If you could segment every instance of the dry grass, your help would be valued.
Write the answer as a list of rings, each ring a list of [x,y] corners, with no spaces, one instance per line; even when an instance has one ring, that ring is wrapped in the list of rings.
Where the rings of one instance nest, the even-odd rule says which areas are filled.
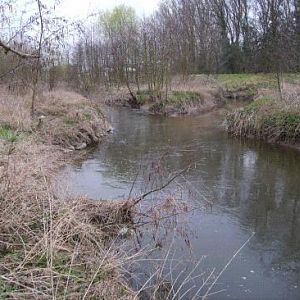
[[[32,141],[19,145],[12,151],[9,147],[7,157],[3,156],[1,178],[1,190],[0,241],[1,245],[0,260],[1,278],[0,276],[1,296],[7,294],[10,299],[82,299],[84,295],[87,300],[96,297],[109,299],[124,298],[131,294],[119,272],[120,267],[124,262],[109,246],[112,239],[117,236],[118,232],[122,225],[130,221],[130,216],[126,212],[126,206],[122,203],[93,202],[86,199],[67,200],[52,192],[51,179],[56,169],[63,164],[63,156],[52,147],[35,145]]]
[[[47,116],[40,125],[37,120],[31,120],[27,103],[23,98],[14,96],[4,92],[1,97],[0,115],[2,123],[11,128],[18,137],[13,140],[0,137],[0,298],[19,299],[127,299],[133,295],[120,272],[121,267],[131,258],[116,252],[112,245],[118,238],[118,233],[121,227],[131,222],[131,216],[125,203],[94,202],[87,199],[69,199],[52,185],[57,171],[71,159],[61,148],[69,146],[65,141],[66,131],[69,139],[71,132],[84,128],[91,128],[91,135],[105,132],[105,123],[95,106],[73,93],[60,91],[46,96],[37,108]],[[67,131],[63,118],[74,114],[79,121]],[[53,138],[55,130],[57,135],[63,136],[59,145],[54,145],[57,141]],[[15,101],[16,113],[11,103],[5,102],[4,98]],[[92,138],[81,132],[80,141],[86,142],[86,137]],[[81,120],[87,111],[92,115],[87,119]],[[5,116],[9,111],[15,115],[13,119]],[[18,134],[26,129],[27,133]]]
[[[0,114],[1,118],[0,121],[0,125],[4,123],[9,125],[13,128],[17,130],[23,131],[27,131],[31,129],[30,105],[30,95],[22,96],[10,93],[9,92],[6,87],[0,85],[0,104],[1,110]]]
[[[61,90],[45,94],[37,109],[39,113],[46,117],[41,122],[38,127],[39,132],[41,137],[50,139],[52,143],[63,146],[72,150],[85,148],[86,146],[97,143],[102,139],[108,129],[108,125],[100,108],[92,102],[81,96],[73,92]]]
[[[297,84],[291,84],[285,83],[283,87],[283,92],[284,108],[291,111],[294,110],[292,111],[300,112],[300,83],[296,85]]]
[[[144,251],[126,251],[122,249],[124,229],[130,231],[146,224],[154,223],[155,246],[160,247],[162,240],[160,225],[169,230],[175,226],[178,215],[187,209],[185,204],[179,205],[173,196],[166,197],[165,201],[141,208],[143,214],[139,214],[137,203],[141,205],[140,198],[121,201],[93,201],[85,198],[73,199],[66,194],[63,186],[54,180],[58,170],[73,159],[66,150],[77,143],[86,143],[88,138],[94,142],[93,133],[99,140],[106,130],[107,125],[100,112],[94,104],[71,92],[57,91],[53,93],[43,95],[37,107],[37,115],[44,115],[43,120],[38,117],[32,120],[29,115],[29,105],[22,102],[24,98],[15,98],[19,112],[15,115],[15,119],[4,118],[9,108],[13,114],[13,107],[6,102],[2,102],[0,114],[5,130],[14,134],[15,138],[0,137],[0,299],[137,299],[142,290],[134,291],[128,286],[125,267],[139,260]],[[7,98],[11,99],[15,97],[7,93]],[[21,120],[23,115],[27,115],[28,119]],[[133,224],[134,219],[139,221]]]

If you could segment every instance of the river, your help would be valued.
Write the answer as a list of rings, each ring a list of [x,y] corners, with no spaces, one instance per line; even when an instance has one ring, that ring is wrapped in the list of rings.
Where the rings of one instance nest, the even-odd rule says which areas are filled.
[[[208,200],[213,202],[212,206],[192,212],[188,217],[189,228],[193,231],[190,240],[192,251],[178,246],[178,257],[188,257],[188,253],[192,252],[191,265],[205,256],[199,267],[199,272],[215,269],[220,272],[232,256],[255,231],[254,236],[221,275],[212,292],[221,291],[208,299],[300,299],[300,154],[296,151],[253,141],[244,141],[228,137],[221,127],[223,111],[209,113],[201,116],[169,118],[145,115],[140,112],[126,109],[111,109],[108,113],[109,119],[115,131],[106,142],[90,153],[84,161],[67,167],[62,173],[67,180],[68,189],[75,195],[84,195],[94,199],[113,199],[127,197],[138,169],[142,162],[167,154],[164,163],[170,172],[182,169],[190,163],[194,163],[193,168],[184,176],[190,185],[191,200],[200,204]],[[203,278],[195,278],[193,282],[195,291],[202,285]],[[183,299],[191,299],[191,292],[184,295]],[[137,182],[136,193],[139,187]]]

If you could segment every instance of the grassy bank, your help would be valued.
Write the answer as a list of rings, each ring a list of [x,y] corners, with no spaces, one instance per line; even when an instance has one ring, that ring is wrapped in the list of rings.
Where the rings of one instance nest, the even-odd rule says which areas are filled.
[[[0,299],[126,299],[132,295],[120,271],[127,258],[110,246],[110,241],[124,225],[131,221],[127,202],[92,201],[87,199],[72,199],[65,192],[61,184],[56,182],[55,177],[59,169],[81,154],[73,149],[82,149],[93,143],[98,143],[106,135],[107,125],[99,107],[77,94],[71,92],[61,91],[40,95],[36,116],[32,119],[30,115],[30,98],[26,96],[17,96],[10,94],[2,86],[0,104],[0,273]]]
[[[260,96],[265,94],[270,95],[270,94],[274,95],[278,89],[278,79],[276,74],[264,73],[259,73],[257,74],[220,74],[214,76],[215,80],[219,83],[223,91],[223,95],[225,99],[248,100],[253,100]],[[291,73],[292,74],[281,74],[280,77],[281,84],[283,89],[283,85],[295,86],[300,84],[300,75]]]
[[[192,76],[188,78],[177,77],[172,80],[172,82],[167,91],[149,91],[146,86],[142,86],[140,90],[134,92],[135,98],[134,100],[125,88],[117,90],[110,90],[109,93],[104,93],[101,97],[107,105],[125,106],[142,109],[150,113],[168,116],[181,115],[194,115],[204,113],[215,109],[224,105],[223,92],[219,84],[214,78],[203,75],[200,76]]]
[[[138,104],[141,108],[149,111],[150,113],[163,115],[168,116],[173,115],[193,115],[210,111],[220,106],[222,106],[223,102],[220,96],[217,95],[217,91],[213,96],[213,92],[209,93],[206,93],[202,91],[193,91],[186,89],[182,90],[173,90],[169,92],[167,96],[161,96],[154,97],[147,91],[141,91],[137,96],[137,100]]]
[[[289,145],[300,149],[300,104],[299,91],[292,92],[292,86],[287,89],[289,90],[285,90],[283,96],[284,101],[280,101],[277,96],[259,96],[255,101],[241,109],[229,114],[226,120],[228,133],[235,136],[253,138],[263,140],[269,142]]]

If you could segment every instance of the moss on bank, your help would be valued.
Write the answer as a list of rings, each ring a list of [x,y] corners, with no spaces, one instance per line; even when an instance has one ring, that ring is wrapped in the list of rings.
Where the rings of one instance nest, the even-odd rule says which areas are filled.
[[[255,138],[275,143],[282,143],[294,145],[300,145],[300,111],[291,106],[287,106],[285,103],[281,103],[269,97],[260,97],[252,103],[228,115],[226,121],[229,134],[236,136]]]

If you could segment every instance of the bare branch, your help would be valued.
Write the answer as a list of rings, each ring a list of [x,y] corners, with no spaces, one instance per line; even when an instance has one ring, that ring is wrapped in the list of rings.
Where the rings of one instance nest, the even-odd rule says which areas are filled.
[[[33,59],[38,59],[39,57],[39,55],[30,54],[22,52],[12,48],[8,45],[2,41],[0,39],[0,47],[2,47],[4,49],[5,53],[6,54],[10,52],[11,52],[24,59],[35,58]]]
[[[130,206],[134,206],[141,202],[144,199],[151,194],[158,192],[164,189],[170,185],[173,181],[187,171],[191,166],[190,164],[189,166],[188,166],[177,173],[164,184],[161,186],[145,193],[137,198],[133,200],[133,204]]]

